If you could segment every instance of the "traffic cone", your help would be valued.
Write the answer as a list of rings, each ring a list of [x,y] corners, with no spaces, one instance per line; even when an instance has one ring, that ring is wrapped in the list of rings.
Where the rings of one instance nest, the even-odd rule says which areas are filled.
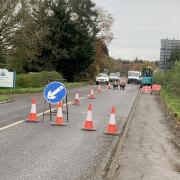
[[[92,88],[90,94],[88,98],[91,99],[95,99],[94,90]]]
[[[92,112],[92,104],[89,104],[88,108],[87,117],[84,123],[84,128],[83,126],[82,130],[91,131],[95,131],[97,130],[93,127]]]
[[[111,89],[111,85],[109,81],[107,88],[110,89]]]
[[[106,130],[106,132],[104,132],[105,134],[114,135],[119,135],[117,132],[117,127],[115,117],[115,107],[112,107],[111,115],[110,116],[110,120]]]
[[[25,121],[28,122],[39,122],[39,120],[37,120],[36,107],[36,102],[35,98],[32,98],[32,102],[31,111],[29,115],[27,120]]]
[[[98,93],[101,93],[102,91],[102,89],[100,85],[98,87]]]
[[[56,117],[55,122],[50,125],[59,126],[65,126],[68,124],[64,123],[62,109],[62,102],[59,102],[58,105],[57,113]]]
[[[74,100],[73,105],[80,105],[80,100],[78,91],[75,95],[75,96]]]

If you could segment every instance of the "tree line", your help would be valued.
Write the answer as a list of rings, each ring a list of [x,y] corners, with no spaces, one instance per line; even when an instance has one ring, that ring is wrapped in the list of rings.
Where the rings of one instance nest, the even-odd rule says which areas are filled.
[[[9,69],[13,69],[17,71],[17,73],[38,72],[44,70],[48,71],[55,70],[60,73],[69,81],[78,80],[85,76],[88,78],[94,75],[94,73],[102,70],[106,64],[110,63],[107,45],[112,39],[113,35],[112,36],[111,28],[113,21],[112,15],[106,11],[98,7],[90,0],[12,0],[2,0],[0,10],[0,63],[7,65]]]

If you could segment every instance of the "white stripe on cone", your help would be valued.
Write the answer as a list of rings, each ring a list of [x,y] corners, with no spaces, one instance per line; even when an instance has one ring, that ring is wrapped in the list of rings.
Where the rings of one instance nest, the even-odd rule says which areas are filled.
[[[87,115],[87,119],[85,120],[89,121],[92,121],[92,111],[89,111],[88,109]]]
[[[76,93],[75,98],[77,100],[79,100],[79,93]]]
[[[116,124],[115,115],[116,114],[112,113],[111,112],[109,124],[114,125]]]
[[[31,113],[36,113],[36,104],[32,104],[31,109]]]
[[[92,88],[91,90],[91,95],[95,94],[94,93],[94,90]]]
[[[57,116],[58,117],[62,117],[62,107],[58,107]]]

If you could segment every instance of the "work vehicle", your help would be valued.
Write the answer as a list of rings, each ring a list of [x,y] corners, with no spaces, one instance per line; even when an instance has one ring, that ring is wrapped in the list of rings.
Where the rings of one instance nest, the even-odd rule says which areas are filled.
[[[128,84],[131,83],[140,84],[140,80],[141,72],[139,71],[128,71]]]
[[[109,76],[105,73],[101,73],[97,75],[96,78],[96,84],[104,83],[107,84],[109,83]]]
[[[151,86],[153,83],[153,71],[151,67],[144,67],[142,71],[142,76],[141,85],[143,86],[148,85],[146,86]]]
[[[110,83],[111,82],[115,81],[119,81],[120,79],[119,75],[116,73],[110,73],[109,78]]]

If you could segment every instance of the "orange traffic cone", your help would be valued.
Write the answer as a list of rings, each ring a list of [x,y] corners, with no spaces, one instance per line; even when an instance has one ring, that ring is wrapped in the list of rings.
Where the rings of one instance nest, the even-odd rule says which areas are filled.
[[[101,93],[102,91],[102,89],[100,85],[98,87],[98,93]]]
[[[84,123],[84,128],[83,126],[82,130],[91,131],[95,131],[97,130],[93,127],[92,112],[92,104],[89,104],[88,108],[87,117]]]
[[[91,99],[95,99],[94,90],[92,88],[90,94],[88,98]]]
[[[111,115],[110,116],[110,120],[106,130],[106,132],[104,132],[105,134],[114,135],[119,135],[117,132],[117,127],[115,119],[115,107],[112,107]]]
[[[36,107],[36,102],[35,98],[32,98],[32,102],[31,111],[29,115],[27,120],[25,121],[28,122],[39,122],[39,120],[37,120]]]
[[[75,95],[75,96],[74,100],[73,105],[80,105],[79,93],[78,91]]]
[[[62,109],[62,102],[59,102],[58,105],[57,113],[56,117],[55,122],[50,125],[59,126],[65,126],[68,124],[64,123]]]
[[[111,89],[111,85],[109,81],[107,88],[110,89]]]

